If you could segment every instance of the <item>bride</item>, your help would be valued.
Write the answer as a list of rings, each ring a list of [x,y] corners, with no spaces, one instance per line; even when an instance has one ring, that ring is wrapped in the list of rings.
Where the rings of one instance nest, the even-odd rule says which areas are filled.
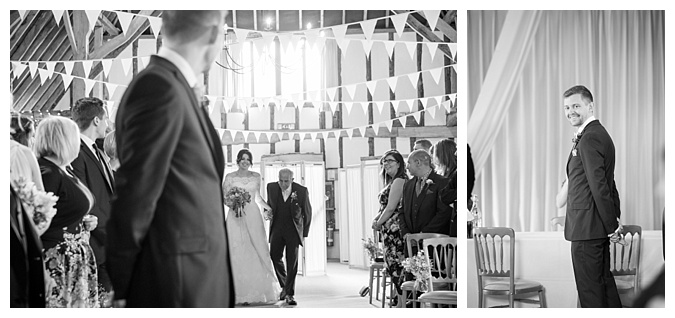
[[[246,305],[253,303],[268,303],[277,301],[280,290],[279,284],[274,272],[271,260],[262,217],[258,204],[266,210],[272,210],[263,200],[260,194],[261,178],[259,173],[248,170],[252,163],[252,153],[247,149],[241,149],[237,155],[238,170],[226,175],[223,188],[225,194],[233,187],[239,187],[249,192],[252,202],[245,205],[243,215],[237,216],[231,208],[227,216],[227,227],[236,298],[235,303]]]

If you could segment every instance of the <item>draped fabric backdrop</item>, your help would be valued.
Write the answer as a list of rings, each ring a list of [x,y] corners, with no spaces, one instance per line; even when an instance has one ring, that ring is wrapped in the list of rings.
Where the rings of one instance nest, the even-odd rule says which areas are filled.
[[[468,76],[469,112],[468,137],[476,167],[476,185],[473,191],[478,194],[486,226],[507,226],[519,231],[550,231],[549,219],[566,212],[556,208],[555,197],[565,176],[565,166],[572,146],[571,139],[575,130],[564,115],[562,94],[568,88],[580,84],[589,88],[594,95],[595,115],[612,136],[616,150],[615,178],[620,195],[623,224],[639,224],[646,230],[660,230],[664,199],[655,194],[655,186],[665,175],[664,166],[660,163],[665,143],[664,11],[468,11],[468,54],[474,58],[468,60],[469,68]]]

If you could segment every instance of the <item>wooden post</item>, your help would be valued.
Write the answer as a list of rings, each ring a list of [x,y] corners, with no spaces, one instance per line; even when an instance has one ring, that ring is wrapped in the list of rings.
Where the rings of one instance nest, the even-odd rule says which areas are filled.
[[[342,90],[345,88],[341,88],[337,90],[338,94],[337,99],[339,101],[336,112],[333,116],[333,128],[342,128],[342,109],[343,107],[341,102],[342,100]],[[338,45],[337,50],[337,86],[342,86],[341,71],[342,66],[341,61],[341,50]],[[343,144],[343,137],[337,135],[338,139],[338,145],[339,163],[340,161],[339,167],[342,168],[344,167]]]
[[[275,94],[280,97],[282,93],[281,72],[280,68],[275,68],[275,77],[276,87]],[[275,116],[276,108],[278,107],[280,111],[287,105],[280,102],[280,104],[270,108],[270,130],[275,130]],[[275,61],[276,65],[281,65],[281,45],[279,40],[275,37]],[[276,154],[275,143],[270,142],[270,154]],[[279,136],[280,142],[284,134],[280,134]],[[279,18],[278,20],[279,11],[277,11],[277,27]]]
[[[392,57],[389,61],[389,77],[395,76],[395,48],[392,53]],[[395,109],[391,103],[389,104],[390,114],[390,119],[396,118]],[[396,138],[391,136],[390,141],[390,145],[391,149],[396,149],[397,145]],[[395,92],[389,89],[390,100],[395,100],[396,96]],[[393,31],[389,33],[388,38],[390,41],[394,41],[394,35]]]
[[[367,108],[368,124],[372,125],[374,122],[374,117],[372,100],[372,96],[371,92],[367,90],[367,96],[368,106]],[[366,59],[366,81],[372,80],[372,65],[371,56],[369,53]],[[369,156],[374,156],[374,138],[369,136],[368,140]]]
[[[85,11],[81,10],[73,10],[73,40],[76,46],[73,50],[73,60],[84,60],[88,59],[89,45],[88,37],[89,33],[89,23]],[[71,84],[72,103],[86,96],[84,81],[79,80],[73,80]],[[82,77],[85,75],[83,67],[74,67],[72,75]],[[82,63],[76,63],[77,65]]]

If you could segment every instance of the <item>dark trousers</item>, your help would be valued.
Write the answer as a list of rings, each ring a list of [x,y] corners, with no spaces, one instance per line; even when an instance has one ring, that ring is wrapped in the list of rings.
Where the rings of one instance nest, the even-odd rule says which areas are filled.
[[[295,292],[295,284],[298,268],[298,255],[300,242],[295,230],[289,231],[281,231],[277,230],[271,232],[270,256],[283,293],[290,296],[293,296]],[[282,259],[284,252],[285,249],[285,265]]]
[[[576,241],[571,242],[572,261],[580,304],[582,308],[611,308],[622,307],[620,299],[614,278],[610,270],[610,262],[609,239],[604,237],[603,239]]]

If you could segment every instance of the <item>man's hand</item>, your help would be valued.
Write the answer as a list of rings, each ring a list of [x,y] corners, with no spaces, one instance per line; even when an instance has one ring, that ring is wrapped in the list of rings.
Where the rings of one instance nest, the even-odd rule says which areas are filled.
[[[619,218],[617,218],[618,224],[618,226],[616,230],[612,233],[607,236],[610,238],[610,242],[614,243],[618,243],[623,245],[627,245],[627,243],[624,238],[623,229],[623,227]]]
[[[96,216],[92,215],[86,215],[83,219],[85,231],[92,231],[96,228],[98,223],[98,219]]]

